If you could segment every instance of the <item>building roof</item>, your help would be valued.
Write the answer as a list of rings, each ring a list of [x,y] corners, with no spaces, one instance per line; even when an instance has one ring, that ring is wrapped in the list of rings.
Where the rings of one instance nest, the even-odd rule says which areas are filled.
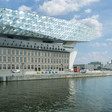
[[[32,13],[28,13],[21,11],[13,10],[5,8],[0,8],[0,32],[1,34],[12,35],[31,37],[38,38],[44,38],[54,40],[71,41],[89,41],[93,39],[94,37],[95,31],[91,28],[83,24],[79,23],[74,23],[70,21],[63,20],[54,18],[53,17],[43,16]]]

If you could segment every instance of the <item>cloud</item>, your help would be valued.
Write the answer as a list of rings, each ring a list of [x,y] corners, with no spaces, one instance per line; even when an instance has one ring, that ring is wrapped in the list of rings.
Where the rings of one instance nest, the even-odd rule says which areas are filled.
[[[91,9],[87,9],[86,11],[85,9],[85,13],[91,13],[92,10]]]
[[[71,12],[81,10],[79,9],[90,4],[94,2],[97,2],[101,0],[49,0],[51,1],[46,1],[42,4],[44,5],[40,5],[39,8],[40,11],[45,13],[47,15],[54,16],[59,15],[63,15],[68,13]]]
[[[105,47],[109,45],[106,43],[101,43],[95,42],[97,43],[90,43],[89,46],[96,47]]]
[[[90,62],[99,61],[105,63],[106,63],[107,59],[105,58],[108,56],[108,52],[106,51],[101,52],[95,51],[94,52],[90,52],[86,54],[85,55],[81,53],[80,55],[83,55],[83,58],[82,56],[80,57],[81,56],[76,57],[75,64],[83,64],[81,63],[85,64],[84,63],[86,64]]]
[[[102,35],[102,30],[103,26],[102,23],[100,23],[98,19],[99,17],[99,15],[93,15],[92,17],[84,18],[86,19],[77,20],[75,16],[74,17],[71,21],[75,22],[79,22],[84,24],[96,30],[96,37],[101,37]]]
[[[103,52],[91,52],[86,55],[88,55],[88,59],[91,61],[98,61],[105,62],[105,58],[108,53],[109,52],[105,51]]]
[[[20,6],[18,9],[19,11],[23,11],[28,12],[26,11],[31,11],[32,8],[24,5]]]
[[[110,39],[105,39],[108,41],[112,41],[112,38],[108,38]]]

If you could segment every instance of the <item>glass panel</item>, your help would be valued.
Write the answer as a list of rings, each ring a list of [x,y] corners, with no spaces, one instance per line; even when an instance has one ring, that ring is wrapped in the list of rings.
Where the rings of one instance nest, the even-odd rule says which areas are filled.
[[[0,69],[2,69],[2,64],[0,64]]]
[[[3,69],[6,69],[6,64],[3,64]]]
[[[58,39],[70,41],[88,41],[94,38],[96,31],[95,31],[89,27],[83,24],[75,22],[76,23],[69,21],[63,20],[50,17],[43,16],[34,14],[30,14],[25,12],[19,11],[3,8],[2,7],[0,14],[3,18],[1,22],[4,23],[6,24],[4,25],[8,26],[7,29],[8,29],[7,33],[11,35],[16,34],[14,35],[18,35],[18,31],[19,29],[23,29],[23,32],[19,32],[19,35],[26,35],[32,37],[38,37],[38,34],[42,35],[41,38],[44,35],[45,38]],[[14,30],[10,30],[9,28],[10,26],[14,28],[16,29]],[[1,33],[4,31],[2,30],[1,30],[2,32],[0,32]],[[29,31],[31,32],[26,32]],[[33,36],[32,34],[33,31]],[[5,31],[4,32],[5,34]]]

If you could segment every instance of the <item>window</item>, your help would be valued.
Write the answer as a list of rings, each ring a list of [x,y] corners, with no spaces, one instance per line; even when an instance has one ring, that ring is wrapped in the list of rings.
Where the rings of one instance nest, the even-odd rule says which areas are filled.
[[[15,50],[13,48],[12,50],[12,55],[16,54],[15,53]]]
[[[38,54],[40,57],[40,50]]]
[[[17,56],[19,54],[19,50],[17,48],[16,53]]]
[[[15,62],[15,57],[12,57],[12,62]]]
[[[6,49],[3,49],[3,54],[6,54]]]
[[[16,64],[16,69],[19,69],[19,64]]]
[[[61,59],[59,59],[59,63],[61,63]]]
[[[58,58],[58,54],[57,52],[57,56]]]
[[[20,62],[23,62],[23,58],[21,56],[20,58]]]
[[[8,54],[10,55],[11,54],[11,50],[9,48],[8,50]]]
[[[52,53],[50,53],[50,57],[52,57]]]
[[[23,54],[21,49],[20,51],[20,55],[22,55]]]
[[[48,62],[49,64],[49,60],[48,58]]]
[[[33,50],[31,53],[31,56],[33,56]]]
[[[66,57],[66,52],[64,55],[65,59]]]
[[[59,57],[61,57],[61,53],[59,53]]]
[[[41,68],[44,69],[42,64]]]
[[[51,69],[53,69],[53,66],[51,64]]]
[[[43,52],[41,52],[41,56],[43,56]]]
[[[50,66],[48,64],[48,69],[50,69]]]
[[[55,60],[54,58],[54,62],[55,64]]]
[[[24,57],[24,62],[26,62],[26,57]]]
[[[12,61],[11,60],[10,56],[9,58],[8,56],[8,62]]]
[[[47,69],[47,66],[45,64],[45,69]]]
[[[63,54],[62,52],[62,56],[63,58]]]
[[[6,62],[6,56],[3,56],[3,62]]]
[[[2,56],[0,56],[0,63],[2,60]]]
[[[40,62],[40,57],[38,60],[39,64]]]
[[[26,69],[26,65],[24,65],[24,69]]]
[[[47,53],[45,51],[45,56],[47,56]]]
[[[28,57],[28,63],[30,63],[30,57]]]
[[[58,60],[57,58],[57,62],[58,64]]]
[[[2,54],[2,49],[0,49],[0,54]]]
[[[43,62],[43,57],[41,60],[42,64]]]
[[[45,57],[45,59],[45,64],[47,61]]]
[[[54,53],[54,58],[55,56],[55,51]]]
[[[6,69],[6,64],[3,64],[3,69]]]
[[[57,64],[56,69],[58,69],[58,65]]]
[[[30,56],[30,51],[28,51],[28,56]]]
[[[25,49],[24,52],[25,57],[27,53]]]
[[[0,69],[2,69],[2,64],[0,64]]]
[[[35,56],[37,56],[37,51],[35,51]]]
[[[66,59],[65,58],[64,63],[66,63]]]
[[[9,63],[8,65],[8,69],[11,69],[11,65]]]
[[[19,57],[16,57],[16,62],[19,62]]]
[[[31,58],[31,62],[33,63],[33,58]]]
[[[34,65],[31,65],[31,69],[34,69]]]
[[[30,69],[30,65],[28,65],[28,69]]]
[[[35,64],[37,62],[37,58],[35,58]]]
[[[15,69],[15,65],[13,63],[12,65],[12,69]]]

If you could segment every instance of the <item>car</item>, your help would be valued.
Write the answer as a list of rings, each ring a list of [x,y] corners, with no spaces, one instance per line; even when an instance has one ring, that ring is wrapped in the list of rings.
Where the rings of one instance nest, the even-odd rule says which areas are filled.
[[[18,69],[16,70],[12,70],[13,73],[20,73],[20,70]]]
[[[82,73],[86,73],[86,69],[81,69],[80,72]]]

